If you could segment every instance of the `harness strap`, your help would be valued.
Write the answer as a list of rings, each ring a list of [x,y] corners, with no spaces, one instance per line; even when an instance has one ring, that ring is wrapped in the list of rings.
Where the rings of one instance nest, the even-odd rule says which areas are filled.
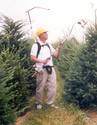
[[[38,57],[41,49],[41,47],[47,46],[49,49],[51,54],[51,50],[49,44],[40,45],[39,41],[38,43],[37,41],[36,43],[38,47],[38,48],[37,52],[36,57]]]

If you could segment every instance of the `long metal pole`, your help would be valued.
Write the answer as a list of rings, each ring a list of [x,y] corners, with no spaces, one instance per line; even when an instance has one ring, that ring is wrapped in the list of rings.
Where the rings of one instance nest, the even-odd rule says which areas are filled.
[[[51,9],[47,8],[35,6],[35,7],[32,8],[26,11],[27,12],[32,10],[33,9],[39,8],[40,9],[50,10]]]
[[[31,23],[31,19],[29,11],[27,11],[30,24],[31,25],[32,21]],[[32,30],[32,25],[31,28]]]
[[[70,36],[76,23],[76,21],[72,26],[70,30],[69,35]]]
[[[32,24],[31,26],[32,23],[30,15],[30,11],[37,8],[40,9],[51,10],[48,8],[41,7],[35,6],[37,7],[34,7],[26,11],[27,15],[28,13],[29,23],[30,21],[31,28],[32,30]]]
[[[95,27],[96,29],[97,20],[96,17],[97,19],[96,13],[97,9],[95,9]]]

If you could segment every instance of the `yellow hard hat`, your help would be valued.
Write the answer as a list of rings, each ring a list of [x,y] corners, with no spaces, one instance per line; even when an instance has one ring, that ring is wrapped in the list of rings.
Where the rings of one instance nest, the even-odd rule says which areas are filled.
[[[47,30],[41,27],[40,27],[38,28],[37,28],[36,32],[36,36],[40,36],[42,33],[47,32]]]

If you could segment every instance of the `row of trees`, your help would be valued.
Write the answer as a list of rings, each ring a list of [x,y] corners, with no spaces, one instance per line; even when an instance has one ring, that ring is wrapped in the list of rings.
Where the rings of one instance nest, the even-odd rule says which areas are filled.
[[[83,47],[78,55],[74,61],[68,73],[68,77],[65,80],[65,91],[64,89],[65,95],[65,100],[72,102],[80,106],[81,107],[97,106],[97,31],[95,27],[94,28],[90,28],[87,30],[86,39],[86,43]]]
[[[11,19],[7,17],[4,17],[2,20],[2,29],[0,33],[0,125],[7,125],[14,121],[15,119],[15,118],[21,109],[25,106],[28,99],[30,95],[34,94],[35,90],[35,81],[36,80],[32,79],[32,74],[33,70],[32,63],[30,57],[30,52],[31,46],[32,45],[28,44],[28,40],[24,37],[25,35],[23,31],[22,32],[23,23],[20,21],[16,21],[16,22]]]
[[[56,63],[58,67],[61,72],[63,78],[65,82],[64,83],[64,101],[65,101],[79,105],[81,107],[97,106],[97,29],[94,27],[90,27],[87,29],[86,36],[86,43],[82,44],[78,44],[78,42],[76,42],[76,40],[65,41],[64,46],[62,52],[62,54],[60,58],[60,61]]]

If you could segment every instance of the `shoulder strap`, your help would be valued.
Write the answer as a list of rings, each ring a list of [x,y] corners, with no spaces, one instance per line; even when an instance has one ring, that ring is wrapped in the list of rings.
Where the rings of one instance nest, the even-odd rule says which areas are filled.
[[[49,44],[46,44],[46,45],[51,51]]]
[[[49,49],[50,51],[51,56],[52,54],[51,53],[51,49],[48,43],[46,45]]]
[[[39,53],[40,53],[41,48],[42,47],[39,42],[36,42],[37,46],[38,46],[37,54],[36,54],[36,57],[38,57]],[[47,46],[50,49],[50,52],[51,52],[51,50],[49,44],[47,44],[45,46]],[[44,45],[43,46],[44,46]]]
[[[39,42],[36,42],[36,43],[38,47],[37,54],[36,56],[37,58],[41,49],[41,46]]]

